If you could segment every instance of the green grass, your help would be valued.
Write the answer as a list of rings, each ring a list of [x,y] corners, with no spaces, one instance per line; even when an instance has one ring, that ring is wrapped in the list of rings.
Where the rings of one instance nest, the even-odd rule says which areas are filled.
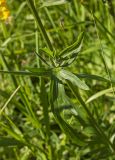
[[[115,160],[115,80],[114,76],[115,72],[114,52],[115,48],[114,44],[115,42],[115,10],[115,1],[105,1],[91,0],[82,2],[75,0],[68,1],[66,0],[35,0],[15,1],[9,0],[8,4],[11,14],[11,19],[7,22],[0,22],[0,98],[0,160],[76,160]]]

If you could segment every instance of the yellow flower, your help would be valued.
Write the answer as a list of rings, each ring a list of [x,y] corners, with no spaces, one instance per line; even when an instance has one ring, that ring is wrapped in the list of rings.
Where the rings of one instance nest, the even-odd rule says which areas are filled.
[[[0,0],[0,5],[5,4],[6,4],[6,1],[4,0]]]
[[[6,0],[0,0],[0,18],[1,20],[5,20],[9,17],[10,13],[8,9],[6,4]]]

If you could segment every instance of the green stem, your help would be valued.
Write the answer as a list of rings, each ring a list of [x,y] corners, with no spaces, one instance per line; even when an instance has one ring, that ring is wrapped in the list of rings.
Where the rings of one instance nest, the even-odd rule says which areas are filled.
[[[48,36],[46,31],[43,25],[38,13],[36,9],[33,1],[31,0],[27,0],[28,5],[31,10],[36,21],[36,23],[44,39],[45,39],[46,43],[49,48],[49,49],[53,51],[53,47]]]
[[[9,34],[8,35],[7,29],[4,22],[1,22],[1,27],[3,34],[3,35],[5,39],[8,38]]]
[[[48,153],[49,157],[51,157],[50,155],[53,155],[51,154],[52,152],[52,151],[50,143],[50,124],[49,120],[48,105],[48,101],[46,89],[45,87],[45,83],[43,77],[41,77],[39,78],[40,84],[39,83],[40,87],[40,100],[43,107],[43,112],[45,125],[46,135],[46,142],[48,146]],[[41,36],[38,32],[38,30],[36,30],[35,37],[36,52],[39,54],[39,48],[41,44],[40,45],[40,40]],[[44,38],[46,35],[46,39],[49,41],[46,41],[50,49],[51,49],[52,46],[51,45],[46,32],[44,29],[43,33],[45,33]],[[38,68],[42,67],[42,64],[39,58],[37,57],[39,56],[36,56],[37,60],[37,64]],[[35,27],[36,29],[38,25],[38,21],[35,20]],[[36,4],[35,0],[34,1],[34,5],[36,8]],[[43,28],[42,23],[39,24],[41,24],[41,28]]]

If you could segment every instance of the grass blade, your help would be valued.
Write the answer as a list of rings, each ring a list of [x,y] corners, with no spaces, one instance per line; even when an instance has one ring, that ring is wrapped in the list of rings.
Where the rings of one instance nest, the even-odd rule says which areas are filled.
[[[6,74],[16,75],[27,76],[37,76],[35,77],[42,76],[49,76],[50,73],[48,71],[44,71],[40,69],[41,70],[37,69],[36,68],[37,71],[36,72],[22,71],[4,71],[0,70],[1,73]],[[27,69],[32,71],[36,69],[29,69]]]
[[[114,92],[113,91],[113,89],[115,89],[115,88],[109,88],[110,89],[107,89],[100,91],[93,95],[89,98],[88,99],[86,102],[86,103],[90,103],[91,102],[104,95],[108,93]]]
[[[0,111],[0,116],[3,111],[7,106],[15,95],[17,93],[21,86],[18,86],[16,89],[9,98]]]

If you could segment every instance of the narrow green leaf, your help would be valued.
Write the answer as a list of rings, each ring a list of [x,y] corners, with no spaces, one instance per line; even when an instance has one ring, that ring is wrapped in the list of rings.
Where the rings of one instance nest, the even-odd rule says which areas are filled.
[[[18,86],[14,92],[13,92],[4,105],[0,111],[0,116],[3,111],[7,106],[12,99],[18,91],[19,90],[21,86]]]
[[[81,32],[77,39],[74,43],[63,50],[62,50],[59,54],[60,59],[64,59],[63,60],[76,57],[80,51],[82,46],[83,36],[84,36],[84,32]]]
[[[26,0],[30,9],[31,9],[33,15],[36,21],[36,23],[43,37],[43,39],[45,39],[47,46],[51,49],[49,50],[53,50],[53,48],[52,43],[51,43],[46,31],[43,25],[38,13],[35,7],[33,0]]]
[[[76,56],[75,58],[71,58],[66,60],[63,59],[63,63],[62,61],[60,66],[62,67],[66,67],[73,63],[76,59]]]
[[[111,88],[100,91],[95,94],[89,98],[86,102],[87,103],[89,103],[98,98],[104,95],[105,94],[112,92],[114,92],[115,88],[115,87],[113,88]]]
[[[0,96],[5,97],[3,98],[8,99],[9,98],[11,94],[6,91],[4,91],[0,89]],[[14,97],[10,102],[10,103],[14,104],[20,108],[20,109],[24,109],[22,104],[18,103],[18,102]],[[23,111],[22,110],[22,112],[23,112]]]
[[[75,143],[80,146],[85,146],[86,144],[84,137],[84,135],[78,132],[76,131],[78,130],[74,130],[62,117],[58,114],[59,115],[55,115],[57,116],[55,117],[58,122],[58,123],[61,128],[70,139]]]
[[[106,78],[96,75],[93,75],[81,73],[82,74],[78,74],[76,75],[80,78],[85,78],[95,80],[106,82],[110,82],[110,80]],[[114,79],[113,81],[112,79],[112,83],[115,83]]]
[[[25,140],[20,136],[22,135],[15,133],[15,131],[13,131],[10,127],[6,125],[1,122],[0,121],[0,126],[10,135],[15,139],[22,142]]]
[[[46,54],[48,56],[53,57],[53,53],[50,49],[46,48],[40,48],[39,50],[40,54],[42,52]]]
[[[66,0],[47,0],[43,2],[41,7],[40,8],[53,6],[57,5],[61,5],[69,2]]]
[[[50,76],[52,72],[52,69],[40,68],[36,68],[26,67],[30,72],[43,75],[46,76]]]
[[[37,72],[21,71],[6,71],[0,70],[1,73],[6,74],[16,75],[29,76],[37,76],[35,77],[42,76],[48,76],[49,74],[50,73],[46,71],[46,72],[40,70],[42,69],[39,70],[38,68]],[[33,71],[33,69],[29,69],[32,71]]]
[[[19,138],[23,140],[23,133],[21,131],[9,117],[5,114],[4,115],[5,119],[6,117],[8,127],[10,128],[11,126],[11,130],[16,134],[17,134],[17,136],[21,137]]]
[[[60,76],[63,82],[64,79],[69,81],[74,85],[80,88],[85,90],[89,90],[89,87],[75,75],[72,73],[68,71],[61,69],[63,70],[60,70],[58,74],[59,76],[59,78]]]
[[[41,61],[45,63],[46,65],[50,66],[49,62],[48,64],[47,62],[41,55],[36,52],[34,53],[39,57]]]

